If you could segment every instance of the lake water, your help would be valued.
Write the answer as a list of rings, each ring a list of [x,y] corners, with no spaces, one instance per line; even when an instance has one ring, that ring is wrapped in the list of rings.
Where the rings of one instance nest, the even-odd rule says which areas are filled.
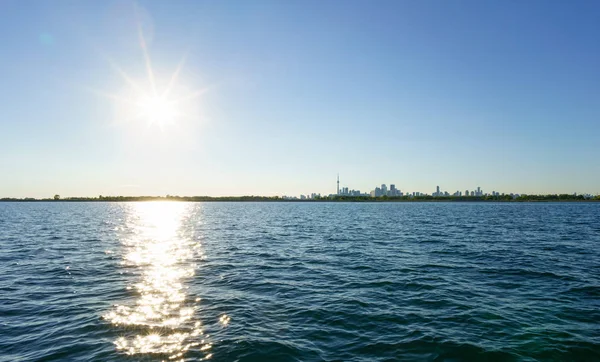
[[[129,203],[39,203],[0,203],[0,360],[5,361],[288,361],[532,361],[539,360],[600,361],[600,204],[590,203],[189,203],[165,202]]]

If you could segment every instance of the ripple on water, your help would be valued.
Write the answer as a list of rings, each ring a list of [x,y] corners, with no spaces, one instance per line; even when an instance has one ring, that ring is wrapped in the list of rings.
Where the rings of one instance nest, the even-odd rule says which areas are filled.
[[[127,287],[132,293],[136,300],[123,305],[115,304],[113,309],[102,317],[117,327],[124,326],[123,335],[115,340],[116,349],[130,355],[165,355],[169,360],[182,359],[189,349],[207,351],[212,347],[203,337],[202,323],[194,318],[197,308],[198,299],[188,295],[186,281],[194,277],[196,266],[195,262],[200,244],[187,234],[181,224],[188,211],[188,205],[177,203],[162,204],[158,203],[141,203],[132,205],[128,215],[127,225],[135,231],[131,233],[125,233],[121,241],[123,246],[123,264],[135,270],[138,276],[133,284]],[[207,353],[204,358],[211,354]]]
[[[0,203],[0,361],[86,361],[159,360],[268,361],[472,361],[600,360],[600,263],[599,204],[505,204],[235,203]]]

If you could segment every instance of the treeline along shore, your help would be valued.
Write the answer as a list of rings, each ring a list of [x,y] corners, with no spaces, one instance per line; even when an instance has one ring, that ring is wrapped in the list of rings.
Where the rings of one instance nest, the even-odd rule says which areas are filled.
[[[229,196],[221,197],[199,196],[111,196],[85,197],[67,197],[63,198],[57,195],[51,198],[0,198],[0,202],[129,202],[152,201],[176,201],[199,202],[596,202],[600,201],[600,195],[591,196],[564,194],[530,195],[522,194],[516,197],[511,195],[459,196],[433,196],[429,195],[413,196],[383,196],[379,197],[361,196],[347,196],[337,195],[318,197],[311,199],[303,199],[275,196]]]

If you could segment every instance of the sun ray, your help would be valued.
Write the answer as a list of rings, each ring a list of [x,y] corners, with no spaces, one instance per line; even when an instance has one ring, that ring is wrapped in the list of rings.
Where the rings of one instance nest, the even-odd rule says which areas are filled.
[[[116,62],[113,61],[110,57],[106,56],[104,56],[107,61],[110,65],[117,73],[117,74],[121,76],[125,82],[135,90],[139,92],[143,92],[143,88],[137,83],[129,76],[128,76],[126,72],[121,69]]]
[[[142,24],[140,19],[139,12],[138,8],[136,3],[135,8],[135,12],[137,24],[139,40],[140,41],[140,45],[142,49],[145,61],[146,68],[153,93],[156,97],[158,94],[156,86],[155,79],[150,57],[148,53],[148,49],[146,41],[144,36]]]
[[[186,62],[187,54],[185,54],[179,63],[175,71],[172,75],[168,84],[167,87],[162,95],[163,97],[167,98],[173,87],[174,86],[185,63]]]
[[[144,63],[141,77],[134,77],[132,73],[127,72],[112,58],[100,49],[95,49],[99,56],[105,60],[113,71],[121,78],[125,85],[122,91],[115,93],[110,93],[89,87],[84,87],[85,90],[94,94],[111,100],[115,107],[115,123],[125,124],[135,121],[144,122],[148,128],[157,128],[163,131],[171,127],[179,128],[196,120],[199,105],[193,101],[207,93],[214,85],[200,89],[196,88],[188,89],[181,83],[188,59],[189,47],[183,54],[173,71],[167,74],[166,78],[158,78],[159,73],[155,72],[150,54],[150,49],[148,26],[143,17],[143,9],[135,1],[133,5],[134,17],[134,25],[137,29],[137,37],[142,53]],[[182,125],[179,121],[183,121]]]
[[[83,89],[96,95],[113,100],[118,102],[127,104],[131,105],[135,105],[137,103],[136,102],[128,98],[119,96],[114,94],[95,89],[90,87],[84,86]]]
[[[173,102],[177,103],[181,103],[186,102],[199,97],[203,95],[208,92],[209,88],[210,87],[206,87],[195,92],[193,92],[187,95],[173,100]]]

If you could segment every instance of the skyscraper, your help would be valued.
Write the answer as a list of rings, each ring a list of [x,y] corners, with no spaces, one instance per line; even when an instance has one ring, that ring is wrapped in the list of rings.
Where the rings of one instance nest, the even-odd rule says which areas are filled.
[[[337,195],[341,194],[340,193],[339,184],[339,172],[337,175]]]

